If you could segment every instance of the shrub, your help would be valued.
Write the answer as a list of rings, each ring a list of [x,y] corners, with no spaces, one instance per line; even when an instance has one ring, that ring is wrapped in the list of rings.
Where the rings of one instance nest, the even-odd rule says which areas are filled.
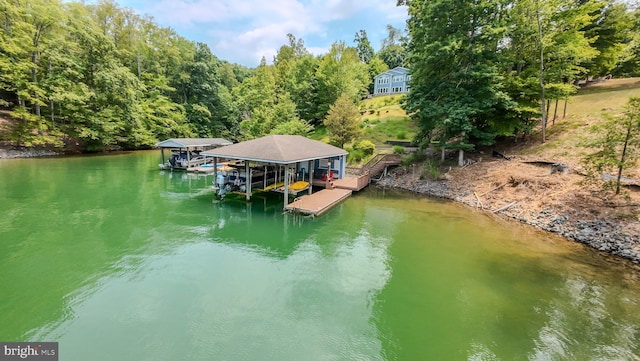
[[[426,155],[421,152],[413,152],[407,154],[403,156],[401,161],[402,165],[406,166],[410,165],[414,163],[418,163],[423,161],[426,159]]]
[[[403,140],[406,139],[406,131],[402,130],[397,132],[396,136],[399,140]]]
[[[364,156],[372,155],[375,150],[375,144],[369,140],[362,140],[354,145],[354,149],[355,149],[362,152]]]
[[[403,146],[395,145],[393,148],[394,153],[401,154],[405,153],[404,152],[404,148],[405,149]]]
[[[360,162],[365,156],[362,150],[357,149],[353,149],[349,151],[349,152],[347,160],[349,163]]]
[[[374,109],[370,109],[369,112],[369,114],[374,114],[375,112],[375,110]]]
[[[440,176],[440,174],[439,163],[435,160],[432,159],[425,162],[420,173],[420,179],[425,179],[437,180]]]

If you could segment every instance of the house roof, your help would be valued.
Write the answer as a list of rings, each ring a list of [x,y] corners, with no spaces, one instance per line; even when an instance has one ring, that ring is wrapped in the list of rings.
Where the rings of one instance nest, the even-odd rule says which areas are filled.
[[[318,141],[312,140],[302,136],[294,135],[272,135],[210,150],[201,153],[202,155],[268,163],[287,164],[318,159],[347,155],[348,153],[343,149]]]
[[[374,77],[375,78],[385,75],[387,76],[400,75],[407,74],[409,71],[409,69],[402,67],[396,67],[394,68],[379,74]]]
[[[155,144],[156,146],[164,148],[177,148],[200,147],[206,147],[221,146],[233,144],[232,142],[222,138],[172,138]]]

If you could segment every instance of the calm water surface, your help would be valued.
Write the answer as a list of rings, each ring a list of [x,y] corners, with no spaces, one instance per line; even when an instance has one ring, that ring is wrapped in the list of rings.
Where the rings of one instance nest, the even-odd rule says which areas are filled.
[[[612,259],[567,241],[454,204],[369,188],[317,219],[282,214],[279,198],[257,198],[250,204],[235,201],[215,202],[208,190],[212,177],[158,171],[159,151],[115,155],[56,159],[0,160],[0,341],[59,341],[61,360],[640,360],[640,271],[625,262]]]

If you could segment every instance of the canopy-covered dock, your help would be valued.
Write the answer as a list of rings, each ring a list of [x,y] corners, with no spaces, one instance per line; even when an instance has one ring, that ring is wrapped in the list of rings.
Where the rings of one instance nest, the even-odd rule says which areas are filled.
[[[346,167],[346,157],[348,152],[343,149],[318,141],[295,135],[272,135],[201,152],[201,155],[214,158],[214,165],[221,160],[242,161],[244,165],[244,177],[239,173],[232,179],[226,178],[223,174],[216,177],[216,188],[221,189],[231,182],[244,185],[243,191],[248,201],[251,197],[252,189],[261,191],[272,190],[284,193],[284,208],[288,206],[288,194],[297,194],[307,190],[310,195],[312,191],[311,183],[314,178],[322,179],[328,182],[332,179],[339,179],[344,176]],[[260,181],[256,182],[252,177],[259,174]]]
[[[219,147],[234,144],[223,138],[171,138],[155,144],[155,146],[161,148],[162,158],[162,163],[158,165],[163,169],[182,169],[187,170],[207,163],[206,159],[200,152]],[[165,149],[173,150],[171,155],[167,160],[165,157]]]

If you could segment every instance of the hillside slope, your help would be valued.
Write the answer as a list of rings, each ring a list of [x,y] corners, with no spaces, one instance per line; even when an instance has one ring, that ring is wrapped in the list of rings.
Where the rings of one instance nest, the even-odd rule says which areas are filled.
[[[502,144],[467,155],[471,162],[467,167],[445,166],[439,180],[420,179],[420,174],[426,174],[425,169],[399,169],[380,184],[452,199],[469,205],[480,210],[497,213],[589,245],[602,251],[620,256],[640,264],[640,186],[625,187],[623,196],[612,196],[597,185],[587,185],[581,170],[581,160],[588,150],[579,144],[593,135],[589,128],[602,121],[606,115],[621,112],[630,96],[640,96],[640,79],[621,79],[595,85],[585,89],[568,104],[567,117],[556,121],[548,130],[548,140],[545,144],[541,143],[539,134],[535,134],[523,142]],[[625,177],[632,178],[640,185],[640,167],[637,165],[624,173]],[[551,163],[562,163],[568,166],[568,172],[552,172]],[[492,156],[492,149],[508,156],[509,160]]]

